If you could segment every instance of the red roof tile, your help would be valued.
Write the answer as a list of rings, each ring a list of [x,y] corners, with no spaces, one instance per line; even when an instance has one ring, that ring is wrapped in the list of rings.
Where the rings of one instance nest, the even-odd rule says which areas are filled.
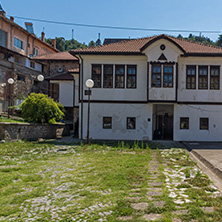
[[[78,60],[77,58],[72,55],[67,51],[65,52],[53,53],[47,54],[43,56],[38,56],[33,59],[40,60],[68,60],[72,61],[74,60]]]
[[[106,45],[99,46],[87,48],[72,50],[69,52],[74,55],[83,54],[136,54],[141,55],[143,50],[149,45],[154,42],[160,39],[166,39],[176,45],[182,50],[185,55],[192,55],[196,54],[196,55],[200,54],[201,55],[205,54],[214,55],[218,55],[222,56],[222,47],[211,46],[189,41],[165,35],[161,35],[157,36],[149,37],[145,38],[128,40]]]

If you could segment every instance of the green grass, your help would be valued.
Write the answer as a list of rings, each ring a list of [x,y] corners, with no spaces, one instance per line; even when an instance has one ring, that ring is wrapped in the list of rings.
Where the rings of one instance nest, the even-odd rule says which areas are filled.
[[[188,215],[176,216],[186,221],[194,219],[198,221],[218,221],[222,220],[221,208],[222,206],[222,198],[211,198],[210,193],[217,191],[209,185],[212,183],[198,170],[193,178],[192,168],[196,165],[189,158],[184,150],[174,151],[170,154],[164,157],[162,155],[162,150],[154,149],[150,149],[150,145],[136,142],[129,144],[122,142],[110,144],[72,145],[52,144],[20,141],[16,143],[10,143],[0,144],[0,221],[29,221],[30,218],[36,221],[85,221],[89,222],[98,221],[119,221],[117,217],[124,216],[133,216],[133,222],[145,220],[141,217],[146,213],[161,213],[163,217],[161,221],[172,221],[173,213],[176,209],[176,205],[171,197],[169,197],[169,191],[165,183],[167,177],[164,173],[165,168],[163,164],[167,163],[170,170],[180,169],[186,176],[186,180],[174,186],[178,189],[187,188],[185,193],[193,202],[182,204],[183,209],[189,209]],[[152,174],[149,170],[149,163],[155,157],[159,167],[159,173],[154,180],[163,182],[162,189],[162,195],[155,199],[165,201],[164,207],[157,207],[146,197],[148,182]],[[144,212],[134,210],[131,206],[132,201],[127,199],[130,195],[133,184],[139,184],[140,191],[137,193],[142,197],[141,202],[148,202],[149,206]],[[216,210],[214,213],[205,213],[200,209],[204,206],[214,206]],[[65,150],[60,152],[57,150]],[[174,158],[173,162],[170,158]]]
[[[1,116],[0,118],[0,122],[5,122],[18,123],[24,123],[25,121],[21,119],[22,120],[19,120],[8,118]]]

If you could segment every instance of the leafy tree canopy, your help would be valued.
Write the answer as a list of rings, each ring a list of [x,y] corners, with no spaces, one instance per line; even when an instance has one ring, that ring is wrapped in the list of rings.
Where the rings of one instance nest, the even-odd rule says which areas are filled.
[[[66,40],[64,39],[66,38],[60,37],[56,37],[56,47],[59,51],[63,52],[64,51],[68,51],[74,49],[82,48],[91,47],[95,46],[96,44],[92,39],[88,45],[88,47],[85,43],[81,43],[74,39]],[[52,44],[52,39],[50,38],[44,40],[46,41],[46,42],[50,44]],[[99,44],[101,45],[101,40]]]
[[[56,123],[56,122],[61,120],[64,116],[64,107],[59,103],[54,102],[54,100],[49,98],[46,94],[41,94],[31,93],[28,97],[21,105],[22,117],[26,120],[24,121],[35,123]]]
[[[177,37],[177,38],[182,39],[191,40],[189,41],[197,42],[201,43],[205,45],[213,45],[222,46],[222,34],[221,36],[221,40],[220,40],[220,36],[219,35],[218,41],[214,42],[214,41],[207,37],[206,37],[203,35],[196,36],[192,34],[188,34],[190,35],[187,37],[183,37],[180,33]],[[220,41],[219,43],[219,39]]]

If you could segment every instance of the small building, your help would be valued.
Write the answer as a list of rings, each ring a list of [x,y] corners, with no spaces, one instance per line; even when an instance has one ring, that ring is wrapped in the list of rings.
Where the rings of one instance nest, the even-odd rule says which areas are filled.
[[[221,76],[222,70],[222,48],[197,43],[165,35],[161,35],[152,37],[123,41],[91,48],[71,50],[70,53],[78,58],[80,63],[80,75],[78,85],[79,89],[78,93],[79,103],[79,137],[86,140],[87,132],[87,114],[88,110],[87,106],[88,100],[85,83],[87,79],[93,79],[94,83],[92,90],[89,134],[91,139],[124,140],[154,140],[156,139],[182,141],[222,141],[222,80]]]
[[[66,115],[65,119],[68,120],[73,121],[73,113],[75,113],[75,121],[77,121],[79,116],[79,99],[78,95],[79,85],[79,62],[77,58],[73,56],[68,52],[59,52],[61,53],[50,54],[42,56],[35,57],[35,61],[40,62],[45,65],[46,69],[46,73],[47,77],[45,79],[49,81],[48,90],[48,95],[56,101],[61,103],[64,107],[66,111]],[[75,95],[75,98],[72,96]]]
[[[38,62],[33,59],[36,56],[59,52],[56,48],[50,45],[45,42],[45,33],[43,32],[40,40],[34,33],[33,23],[25,22],[26,30],[17,24],[15,22],[13,17],[7,18],[6,14],[1,5],[0,6],[0,112],[4,112],[8,110],[8,102],[10,97],[11,105],[17,105],[26,97],[32,92],[39,92],[40,86],[37,80],[37,75],[45,75],[44,72],[45,66],[40,62]],[[7,82],[8,78],[13,78],[15,82],[10,88]],[[47,92],[47,82],[44,82],[41,87],[42,92]]]

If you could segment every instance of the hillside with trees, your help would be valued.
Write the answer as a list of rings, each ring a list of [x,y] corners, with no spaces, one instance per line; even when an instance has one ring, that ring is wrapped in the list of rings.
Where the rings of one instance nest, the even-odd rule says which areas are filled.
[[[56,47],[59,51],[63,52],[64,51],[68,51],[74,49],[82,48],[91,47],[97,46],[102,44],[101,40],[98,38],[95,43],[95,41],[90,41],[88,45],[83,42],[84,43],[81,43],[74,39],[66,40],[65,38],[61,37],[56,37]],[[188,41],[198,42],[202,44],[209,45],[218,46],[222,47],[222,35],[219,35],[218,40],[214,42],[214,41],[209,38],[202,35],[196,36],[191,34],[190,33],[188,37],[183,37],[180,33],[177,37],[177,38],[181,39],[190,40]],[[49,39],[46,39],[46,42],[50,44],[52,43],[52,39],[51,38],[47,38]]]
[[[207,45],[220,46],[221,48],[222,44],[222,35],[219,35],[218,40],[214,42],[214,41],[209,38],[204,36],[205,35],[194,36],[196,35],[189,34],[189,36],[187,37],[183,37],[180,33],[177,37],[177,38],[181,39],[190,40],[188,41],[198,42],[202,44]]]
[[[81,43],[74,39],[67,40],[63,37],[56,37],[56,47],[59,51],[63,52],[64,51],[68,51],[74,49],[82,48],[91,47],[99,45],[101,45],[101,40],[99,39],[98,38],[96,42],[93,41],[93,40],[88,43],[90,44],[86,45],[85,43]],[[52,44],[52,39],[50,38],[44,40],[46,41],[46,42],[50,44]]]

